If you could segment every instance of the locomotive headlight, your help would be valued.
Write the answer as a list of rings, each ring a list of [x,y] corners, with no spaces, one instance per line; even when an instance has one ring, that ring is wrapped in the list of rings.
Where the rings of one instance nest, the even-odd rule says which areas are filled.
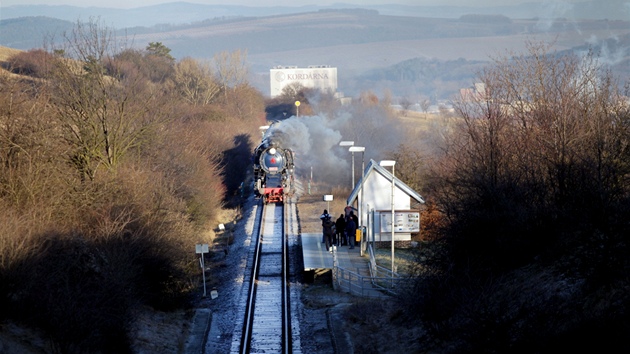
[[[269,152],[271,155],[275,155],[277,151],[276,150],[276,149],[272,147],[273,148],[270,148]]]

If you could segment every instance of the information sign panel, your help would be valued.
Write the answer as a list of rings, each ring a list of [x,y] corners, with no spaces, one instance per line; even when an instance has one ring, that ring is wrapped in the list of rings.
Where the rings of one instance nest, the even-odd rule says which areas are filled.
[[[407,233],[415,233],[420,232],[420,215],[419,211],[394,211],[394,232]],[[391,232],[391,219],[392,215],[391,211],[380,211],[380,232],[382,233]]]
[[[196,244],[196,252],[197,254],[204,253],[208,253],[209,251],[209,245],[207,244]]]

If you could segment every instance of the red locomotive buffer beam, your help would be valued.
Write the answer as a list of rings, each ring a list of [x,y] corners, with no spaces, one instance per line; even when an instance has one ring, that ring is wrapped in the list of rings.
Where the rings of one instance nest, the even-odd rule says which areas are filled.
[[[282,187],[279,187],[275,188],[265,188],[264,191],[265,197],[265,201],[268,203],[272,203],[283,202],[283,189]]]

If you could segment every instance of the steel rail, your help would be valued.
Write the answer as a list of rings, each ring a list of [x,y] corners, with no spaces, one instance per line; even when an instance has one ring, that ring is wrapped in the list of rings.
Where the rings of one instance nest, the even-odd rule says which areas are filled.
[[[292,353],[290,302],[288,283],[289,276],[288,267],[288,244],[285,231],[285,208],[271,204],[261,207],[261,220],[257,234],[252,266],[250,286],[248,292],[239,353],[273,352]],[[282,268],[276,273],[276,267]],[[280,220],[278,225],[278,215]]]

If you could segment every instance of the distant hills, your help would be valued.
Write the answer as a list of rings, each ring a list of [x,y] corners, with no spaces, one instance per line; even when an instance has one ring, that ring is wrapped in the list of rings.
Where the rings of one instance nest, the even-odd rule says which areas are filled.
[[[55,37],[61,36],[65,32],[71,30],[76,22],[72,22],[65,20],[43,16],[30,16],[25,17],[6,19],[0,20],[0,45],[25,50],[35,48],[41,48],[46,40],[51,40]]]
[[[2,9],[1,20],[7,19],[34,16],[44,16],[74,22],[78,19],[86,20],[91,17],[98,17],[106,24],[119,29],[134,27],[150,27],[158,25],[175,25],[190,24],[207,20],[236,18],[241,17],[262,17],[300,13],[315,12],[322,10],[341,9],[352,9],[358,6],[341,3],[329,6],[319,6],[315,5],[294,7],[281,6],[265,7],[253,7],[234,5],[209,5],[180,2],[173,2],[164,4],[128,9],[121,9],[102,7],[87,7],[40,5],[23,5],[6,7]],[[504,14],[509,17],[523,18],[528,17],[535,17],[539,7],[538,5],[532,6],[522,5],[511,7],[495,7],[479,9],[474,7],[420,6],[390,5],[365,5],[360,8],[377,10],[381,15],[445,18],[456,18],[464,14],[476,13],[485,14]]]
[[[630,44],[630,17],[625,20],[576,20],[572,18],[537,17],[536,13],[562,13],[557,10],[545,10],[533,3],[509,7],[474,8],[470,7],[433,7],[390,5],[376,5],[358,9],[349,5],[293,7],[258,7],[203,5],[178,2],[133,9],[82,8],[66,6],[14,6],[2,8],[0,24],[0,45],[18,49],[38,48],[51,39],[60,40],[63,32],[72,29],[77,20],[84,22],[93,19],[111,28],[134,47],[143,49],[149,42],[161,42],[173,50],[171,54],[179,60],[185,56],[207,60],[220,51],[246,50],[253,76],[252,83],[264,92],[269,91],[268,69],[280,65],[330,65],[338,68],[340,89],[350,96],[367,88],[380,91],[389,89],[394,95],[407,96],[448,97],[473,83],[475,74],[496,55],[508,51],[520,52],[528,40],[554,41],[556,50],[568,50],[590,46],[601,49],[619,73],[630,73]],[[614,3],[618,0],[608,0],[606,4]]]
[[[74,22],[78,19],[86,20],[92,17],[98,17],[106,24],[119,29],[139,26],[149,27],[161,24],[176,25],[198,22],[206,20],[240,17],[261,17],[337,9],[348,9],[357,8],[357,5],[340,2],[329,6],[312,5],[308,6],[265,6],[253,7],[233,5],[210,5],[181,2],[172,2],[157,5],[125,9],[102,7],[82,7],[59,5],[23,5],[3,7],[0,13],[0,20],[34,16],[44,16]],[[560,2],[538,1],[525,2],[517,5],[507,6],[498,5],[485,7],[467,6],[417,6],[390,4],[384,0],[382,5],[361,5],[360,8],[376,10],[382,15],[436,18],[456,18],[468,14],[503,15],[513,19],[542,18],[591,19],[626,20],[630,18],[630,7],[625,0],[606,0],[604,1],[586,1],[572,5]]]

